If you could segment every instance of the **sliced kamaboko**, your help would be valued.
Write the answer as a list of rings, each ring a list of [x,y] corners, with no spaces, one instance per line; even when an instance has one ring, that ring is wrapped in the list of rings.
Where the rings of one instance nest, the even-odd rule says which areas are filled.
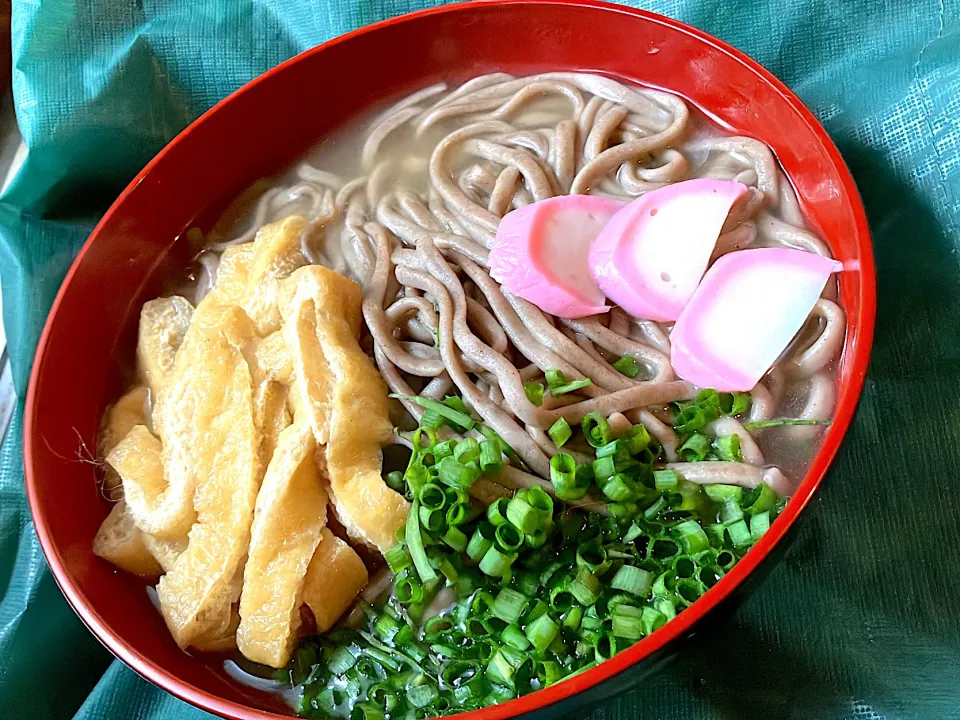
[[[490,255],[491,275],[512,293],[529,301],[548,313],[565,318],[579,318],[607,311],[604,295],[591,275],[588,262],[591,246],[605,225],[622,206],[620,201],[594,196],[571,195],[555,197],[528,205],[507,214],[500,223]]]
[[[747,192],[747,187],[738,182],[707,179],[695,179],[674,184],[648,193],[634,200],[620,210],[601,231],[589,254],[590,270],[598,286],[607,297],[635,317],[663,322],[676,320],[692,296],[706,269],[721,229],[734,203]]]
[[[709,270],[677,322],[671,335],[672,347],[671,362],[677,374],[695,385],[715,388],[720,391],[749,391],[776,361],[806,320],[831,274],[842,269],[841,263],[812,253],[786,248],[761,248],[739,251],[723,256]]]

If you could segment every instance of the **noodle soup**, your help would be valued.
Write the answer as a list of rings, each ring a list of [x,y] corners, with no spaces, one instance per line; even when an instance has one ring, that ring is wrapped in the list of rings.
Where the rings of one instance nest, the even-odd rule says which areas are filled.
[[[675,365],[675,322],[628,312],[622,302],[584,316],[553,315],[497,274],[492,257],[505,242],[500,219],[540,211],[555,196],[602,195],[619,214],[668,187],[737,187],[692,285],[706,285],[724,263],[764,247],[830,257],[826,243],[806,227],[795,194],[769,149],[754,139],[725,135],[677,97],[593,75],[553,73],[529,78],[489,74],[454,87],[430,86],[332,135],[276,182],[245,194],[209,233],[190,237],[199,250],[191,277],[143,308],[138,349],[138,384],[107,413],[100,445],[116,505],[94,543],[98,555],[157,582],[160,609],[181,648],[232,653],[230,675],[282,694],[299,714],[315,717],[434,717],[500,702],[552,684],[604,660],[662,626],[714,585],[770,526],[802,474],[834,409],[836,364],[847,326],[833,277],[822,282],[790,344],[777,348],[755,385],[719,390],[688,380]],[[553,249],[554,268],[581,262],[562,243]],[[557,221],[559,242],[572,241],[574,224]],[[550,275],[551,291],[578,294]],[[762,334],[731,320],[729,332]],[[678,239],[694,231],[678,224]]]

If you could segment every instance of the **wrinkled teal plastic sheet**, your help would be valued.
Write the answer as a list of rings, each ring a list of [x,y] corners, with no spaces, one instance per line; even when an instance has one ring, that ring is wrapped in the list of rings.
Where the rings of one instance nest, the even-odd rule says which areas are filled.
[[[744,718],[960,718],[960,461],[960,272],[960,4],[955,0],[651,0],[642,6],[694,24],[751,54],[794,89],[827,127],[856,177],[872,224],[879,275],[879,312],[874,355],[857,419],[822,492],[802,518],[789,552],[738,611],[704,636],[663,672],[592,712],[590,720]],[[232,90],[288,57],[357,26],[423,7],[414,0],[238,0],[225,3],[190,0],[15,0],[13,4],[13,93],[29,157],[0,200],[0,255],[4,316],[18,388],[22,398],[40,328],[65,271],[95,221],[132,176],[185,125]],[[0,456],[0,712],[3,718],[189,719],[210,717],[151,686],[110,656],[74,617],[46,569],[24,499],[21,450],[22,412],[18,413]]]

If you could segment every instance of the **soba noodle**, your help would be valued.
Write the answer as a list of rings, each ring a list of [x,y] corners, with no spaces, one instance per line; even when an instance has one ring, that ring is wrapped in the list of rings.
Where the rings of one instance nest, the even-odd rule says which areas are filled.
[[[788,247],[828,256],[827,244],[804,227],[797,198],[769,149],[753,138],[725,136],[695,116],[679,97],[591,74],[549,73],[523,78],[498,73],[477,77],[454,89],[440,83],[416,92],[377,115],[359,139],[346,132],[334,151],[319,150],[314,163],[347,169],[338,175],[304,161],[289,175],[290,181],[262,194],[241,233],[208,246],[194,294],[199,300],[215,280],[218,251],[252,240],[261,226],[295,213],[311,220],[300,239],[305,260],[349,274],[363,287],[363,315],[378,368],[393,393],[440,398],[454,390],[542,478],[549,477],[549,457],[558,450],[545,432],[559,417],[572,423],[596,411],[642,423],[664,448],[668,460],[676,461],[676,433],[647,408],[690,398],[696,389],[676,379],[669,361],[669,328],[619,311],[580,320],[557,319],[500,287],[488,274],[488,252],[501,217],[512,209],[562,193],[604,194],[624,200],[688,178],[735,179],[752,187],[728,218],[714,256],[749,247]],[[845,322],[831,282],[796,341],[754,391],[749,421],[768,420],[784,407],[799,408],[799,418],[823,418],[832,412],[834,391],[830,369],[843,343]],[[797,471],[818,428],[787,428],[773,444],[753,435],[734,419],[723,419],[707,431],[740,436],[747,468],[773,461]],[[561,370],[570,381],[588,378],[593,382],[576,394],[534,405],[524,393],[524,383],[542,379],[546,370]],[[632,380],[611,366],[622,355],[635,359],[642,373]],[[723,471],[729,482],[755,482],[754,470]],[[715,482],[705,465],[687,478],[695,482]],[[424,411],[406,400],[403,407],[417,419]]]

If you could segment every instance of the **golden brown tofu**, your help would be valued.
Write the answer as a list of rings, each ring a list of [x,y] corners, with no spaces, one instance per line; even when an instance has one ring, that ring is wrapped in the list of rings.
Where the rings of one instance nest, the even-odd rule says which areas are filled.
[[[189,545],[157,587],[164,617],[176,641],[182,648],[228,624],[231,610],[239,596],[240,586],[235,580],[249,547],[250,529],[262,472],[259,454],[260,436],[254,417],[254,383],[246,357],[251,354],[256,330],[239,307],[227,306],[198,311],[177,356],[174,372],[158,400],[158,412],[163,415],[163,467],[169,486],[144,507],[148,517],[163,529],[177,527],[194,512],[196,520],[189,533]]]
[[[236,305],[242,307],[253,322],[260,336],[265,337],[281,328],[281,316],[278,306],[278,294],[281,281],[306,263],[300,248],[300,237],[307,223],[305,218],[293,216],[261,228],[253,242],[229,248],[222,254],[215,285],[201,303],[198,309],[216,305]]]
[[[348,544],[324,527],[322,534],[322,539],[310,563],[304,583],[303,601],[313,613],[318,632],[327,632],[350,606],[369,580],[368,572],[362,560]]]
[[[98,440],[97,453],[99,458],[105,458],[109,453],[129,432],[135,425],[146,425],[150,409],[150,394],[148,388],[140,386],[129,391],[107,409],[104,415]],[[120,475],[110,466],[106,464],[104,472],[104,494],[110,499],[117,500],[123,493],[118,489],[121,483]]]
[[[300,624],[303,582],[326,521],[327,494],[323,486],[314,461],[315,440],[309,425],[299,421],[282,432],[258,494],[240,604],[241,620],[237,635],[237,646],[246,658],[278,669],[289,661]]]
[[[320,265],[300,268],[284,282],[281,291],[281,308],[284,314],[284,334],[294,362],[293,391],[300,411],[311,425],[318,443],[324,445],[323,456],[337,515],[350,535],[385,552],[396,544],[396,533],[406,520],[410,505],[403,497],[385,485],[381,475],[382,456],[381,447],[391,434],[386,386],[372,362],[359,346],[361,290],[353,281]]]
[[[120,500],[116,503],[95,537],[93,545],[94,553],[127,572],[151,578],[161,575],[161,567],[144,544],[142,534],[136,527],[124,501]]]
[[[167,378],[173,370],[177,351],[182,344],[194,312],[192,304],[180,295],[147,301],[141,310],[137,349],[137,362],[138,372],[149,389],[153,400],[156,399]]]

